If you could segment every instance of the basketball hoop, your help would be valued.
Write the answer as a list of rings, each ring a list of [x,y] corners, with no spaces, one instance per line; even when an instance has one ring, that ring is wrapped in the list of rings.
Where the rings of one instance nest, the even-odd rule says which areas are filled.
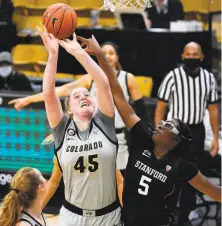
[[[117,9],[129,9],[140,10],[144,11],[147,7],[148,8],[152,7],[150,0],[104,0],[104,4],[101,9],[108,10],[112,11],[113,12]]]

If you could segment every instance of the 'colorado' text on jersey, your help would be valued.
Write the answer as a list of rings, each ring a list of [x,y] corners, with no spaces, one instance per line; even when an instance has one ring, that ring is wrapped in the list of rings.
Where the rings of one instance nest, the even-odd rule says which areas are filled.
[[[107,116],[98,111],[94,117],[89,128],[85,131],[79,131],[74,121],[65,116],[63,118],[63,122],[61,122],[63,130],[57,128],[57,132],[53,131],[53,135],[63,134],[63,138],[56,137],[60,141],[57,145],[55,152],[56,155],[63,174],[65,189],[65,199],[70,203],[83,209],[89,209],[93,210],[100,209],[107,206],[116,200],[116,165],[117,143],[114,125],[114,119]]]

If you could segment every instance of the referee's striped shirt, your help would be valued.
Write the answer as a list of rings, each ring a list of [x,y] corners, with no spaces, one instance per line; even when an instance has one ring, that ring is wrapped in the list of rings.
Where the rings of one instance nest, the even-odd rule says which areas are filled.
[[[192,125],[197,124],[202,122],[206,110],[207,104],[212,104],[218,102],[217,85],[214,75],[206,70],[200,67],[200,73],[195,77],[193,77],[186,72],[182,66],[175,69],[168,73],[162,82],[159,89],[158,94],[158,99],[162,101],[169,102],[169,112],[167,118],[175,118],[179,119],[188,125]]]

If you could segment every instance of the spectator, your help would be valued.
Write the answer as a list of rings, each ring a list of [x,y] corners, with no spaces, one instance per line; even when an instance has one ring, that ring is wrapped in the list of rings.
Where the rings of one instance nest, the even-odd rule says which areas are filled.
[[[201,67],[201,62],[204,57],[202,50],[199,44],[194,42],[190,42],[185,46],[182,54],[182,58],[184,65],[173,70],[165,77],[159,89],[158,96],[158,101],[155,113],[155,124],[164,119],[166,108],[169,101],[169,109],[168,118],[174,118],[179,119],[190,127],[192,135],[192,144],[191,142],[192,155],[195,161],[203,156],[205,135],[205,129],[203,123],[203,118],[207,109],[209,110],[211,127],[213,131],[213,139],[211,145],[210,153],[213,158],[219,150],[219,145],[218,141],[219,135],[219,121],[218,98],[216,81],[214,75]],[[180,220],[179,225],[182,226],[184,222],[188,223],[188,216],[191,210],[195,209],[195,203],[196,199],[194,190],[187,183],[182,186],[182,192],[180,198]]]
[[[11,23],[12,21],[13,10],[14,10],[13,4],[11,0],[0,0],[0,21],[2,22]]]
[[[147,8],[147,9],[149,21],[151,24],[151,28],[169,28],[170,26],[170,22],[172,21],[183,20],[184,18],[184,14],[183,7],[182,3],[178,0],[155,0],[152,8]]]
[[[10,52],[7,52],[5,51],[0,53],[0,89],[10,90],[17,91],[33,91],[32,87],[29,80],[28,79],[25,75],[19,72],[17,72],[14,68],[13,70],[12,58]]]

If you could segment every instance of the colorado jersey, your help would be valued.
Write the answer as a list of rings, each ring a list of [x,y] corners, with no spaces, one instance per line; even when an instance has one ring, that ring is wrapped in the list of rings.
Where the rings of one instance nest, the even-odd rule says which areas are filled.
[[[116,165],[117,143],[114,124],[114,118],[111,118],[103,114],[98,110],[96,114],[93,118],[89,127],[86,131],[79,132],[74,120],[65,115],[57,127],[53,129],[53,135],[55,138],[55,147],[56,145],[55,153],[62,171],[65,188],[65,199],[70,203],[82,209],[96,210],[107,206],[114,202],[117,198],[116,191]]]
[[[125,186],[123,200],[123,206],[124,226],[137,226],[135,225],[145,226],[162,225],[170,222],[170,214],[167,205],[167,200],[174,191],[175,189],[175,184],[178,179],[190,180],[197,175],[198,171],[196,167],[190,162],[183,159],[177,159],[171,160],[167,159],[157,160],[154,154],[154,146],[151,133],[144,129],[145,127],[140,120],[131,130],[130,132],[133,138],[132,149],[129,155],[129,158],[126,170]]]
[[[129,93],[127,77],[128,77],[127,72],[120,70],[117,75],[117,79],[123,91],[125,97],[128,102],[130,99],[130,95]],[[125,128],[125,125],[122,120],[121,117],[118,112],[116,108],[115,109],[115,127],[116,129],[121,128]],[[90,87],[89,91],[92,97],[94,97],[96,100],[96,89],[95,82],[92,81],[91,87]]]
[[[47,226],[45,218],[43,213],[41,214],[44,222],[44,224],[42,224],[39,222],[29,214],[25,212],[22,212],[22,214],[20,218],[20,221],[22,221],[26,222],[30,224],[30,226]]]

